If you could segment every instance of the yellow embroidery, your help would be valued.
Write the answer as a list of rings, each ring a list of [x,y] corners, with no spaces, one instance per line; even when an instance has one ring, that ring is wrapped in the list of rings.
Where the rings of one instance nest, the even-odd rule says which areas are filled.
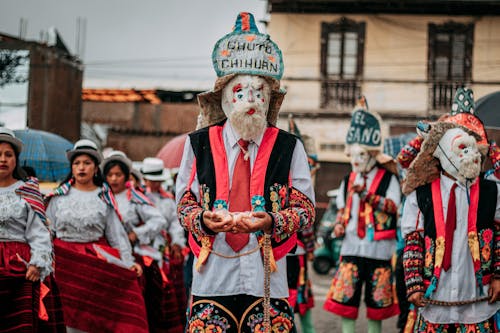
[[[444,257],[445,247],[445,241],[444,237],[441,236],[436,239],[436,253],[435,266],[440,267],[442,266],[442,262]]]
[[[479,261],[480,259],[479,243],[477,233],[475,232],[470,232],[468,235],[468,242],[469,246],[473,259],[473,261]]]

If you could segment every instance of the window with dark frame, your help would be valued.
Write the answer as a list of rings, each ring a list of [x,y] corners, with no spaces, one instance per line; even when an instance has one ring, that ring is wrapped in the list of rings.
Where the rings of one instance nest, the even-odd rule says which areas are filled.
[[[474,24],[465,24],[453,22],[448,22],[441,25],[429,24],[428,29],[428,44],[429,42],[428,65],[429,95],[429,108],[432,110],[448,110],[451,106],[453,97],[457,88],[469,84],[472,79],[472,54],[473,44]]]
[[[365,22],[356,22],[343,17],[337,21],[330,23],[322,22],[321,55],[321,69],[322,85],[321,108],[332,108],[336,110],[344,110],[352,108],[356,101],[361,89],[360,85],[360,81],[363,71],[365,28]]]

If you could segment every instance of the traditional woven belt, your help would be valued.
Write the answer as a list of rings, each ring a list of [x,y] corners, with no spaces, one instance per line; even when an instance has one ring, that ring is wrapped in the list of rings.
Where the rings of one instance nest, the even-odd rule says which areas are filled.
[[[486,301],[490,298],[487,296],[479,298],[470,300],[458,301],[443,301],[431,299],[424,299],[423,302],[427,304],[442,306],[455,306],[466,305]]]

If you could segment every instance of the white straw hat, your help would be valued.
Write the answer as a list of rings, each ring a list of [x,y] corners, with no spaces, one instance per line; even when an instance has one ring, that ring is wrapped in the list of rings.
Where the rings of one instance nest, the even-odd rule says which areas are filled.
[[[102,156],[98,149],[97,145],[92,141],[87,139],[83,139],[76,142],[72,150],[67,151],[67,158],[70,162],[76,154],[86,154],[91,156],[95,158],[96,159],[98,164],[100,164],[102,160]]]
[[[17,152],[18,153],[22,152],[23,145],[22,141],[16,138],[14,132],[10,129],[4,127],[0,127],[0,142],[7,142],[11,144]]]
[[[114,161],[118,161],[124,163],[122,164],[126,165],[129,170],[130,173],[132,169],[132,162],[123,151],[113,150],[104,160],[102,164],[101,163],[101,168],[103,172],[107,164]]]
[[[158,181],[165,181],[170,177],[164,167],[164,163],[162,159],[156,158],[148,157],[143,160],[142,168],[141,166],[141,172],[145,180]]]

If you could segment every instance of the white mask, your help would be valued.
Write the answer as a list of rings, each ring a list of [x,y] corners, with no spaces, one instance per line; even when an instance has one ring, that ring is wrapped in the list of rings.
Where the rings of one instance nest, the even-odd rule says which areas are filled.
[[[237,75],[225,85],[222,91],[222,108],[226,116],[237,133],[245,140],[255,140],[262,134],[267,126],[267,113],[269,108],[270,96],[270,85],[264,78],[252,75]]]
[[[355,173],[365,173],[370,171],[376,164],[376,160],[368,150],[362,147],[358,144],[354,144],[349,146],[347,151],[350,156],[350,160],[352,169]]]
[[[465,185],[467,180],[471,181],[479,176],[481,168],[481,156],[478,150],[477,143],[474,137],[470,135],[460,128],[452,128],[445,133],[439,142],[438,146],[433,154],[433,156],[439,159],[442,169],[457,180],[460,183]]]

